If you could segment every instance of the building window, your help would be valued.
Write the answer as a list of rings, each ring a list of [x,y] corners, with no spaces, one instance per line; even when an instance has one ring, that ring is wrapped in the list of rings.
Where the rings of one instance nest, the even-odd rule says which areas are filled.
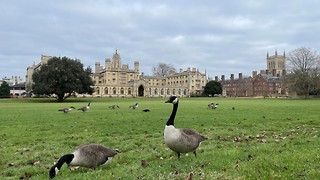
[[[108,94],[108,88],[105,88],[104,94]]]
[[[120,94],[123,95],[124,93],[124,88],[121,88],[120,90]]]
[[[113,94],[116,94],[116,88],[114,86],[113,90]]]
[[[128,88],[128,94],[131,95],[131,88]]]

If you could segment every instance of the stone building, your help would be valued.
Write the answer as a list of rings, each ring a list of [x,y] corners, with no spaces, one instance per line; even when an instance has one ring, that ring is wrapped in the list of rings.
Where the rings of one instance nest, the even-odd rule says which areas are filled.
[[[13,97],[18,97],[25,96],[26,94],[25,86],[25,82],[23,80],[20,76],[12,76],[11,78],[7,77],[2,78],[0,81],[0,86],[4,80],[9,86],[10,90],[10,96]]]
[[[49,56],[41,55],[40,63],[37,64],[33,63],[33,65],[28,67],[27,66],[26,79],[26,91],[29,92],[31,91],[31,87],[33,83],[33,81],[32,76],[35,70],[39,70],[41,66],[42,65],[47,63],[50,58],[51,60],[52,56]]]
[[[284,77],[286,73],[285,69],[285,65],[286,61],[285,52],[281,55],[278,55],[276,50],[275,55],[271,56],[267,53],[267,70],[260,70],[260,73],[258,75],[257,71],[252,71],[252,75],[248,77],[243,77],[242,73],[239,72],[238,79],[234,78],[234,74],[231,74],[229,79],[225,79],[225,75],[222,75],[220,81],[216,75],[215,80],[221,82],[223,89],[223,96],[239,97],[262,96],[266,97],[277,96],[275,97],[282,96],[287,96],[287,89],[286,84],[284,80]]]
[[[275,54],[273,56],[269,56],[269,53],[267,53],[267,69],[269,73],[266,74],[272,73],[273,76],[282,76],[283,70],[285,69],[286,59],[285,51],[284,50],[283,55],[278,55],[277,50],[275,50]]]
[[[177,95],[183,97],[187,97],[201,94],[207,81],[208,81],[205,73],[200,72],[193,67],[192,71],[189,67],[186,71],[181,70],[177,73],[165,77],[149,76],[139,72],[139,61],[134,61],[134,68],[130,69],[128,64],[122,64],[120,54],[116,51],[113,55],[112,59],[108,58],[105,59],[105,65],[104,69],[98,61],[95,65],[95,72],[91,75],[95,85],[94,86],[95,92],[92,96],[107,97],[164,97],[172,95]]]

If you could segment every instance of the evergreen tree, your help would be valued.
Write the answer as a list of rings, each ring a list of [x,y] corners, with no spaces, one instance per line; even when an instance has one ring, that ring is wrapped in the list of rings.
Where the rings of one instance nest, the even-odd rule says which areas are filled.
[[[43,95],[47,95],[49,96],[54,95],[59,102],[63,101],[69,97],[74,93],[78,93],[81,94],[85,93],[92,94],[93,92],[93,82],[90,76],[91,72],[91,68],[84,69],[83,64],[79,60],[75,60],[65,57],[59,58],[61,57],[54,57],[49,60],[47,64],[42,65],[40,69],[33,74],[33,79],[34,83],[32,89],[34,94]]]
[[[9,84],[5,81],[3,81],[0,87],[0,98],[9,98],[10,96],[10,89]]]

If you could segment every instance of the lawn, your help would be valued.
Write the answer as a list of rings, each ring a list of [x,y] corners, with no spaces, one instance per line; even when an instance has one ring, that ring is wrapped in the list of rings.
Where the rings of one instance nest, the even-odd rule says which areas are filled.
[[[209,138],[200,145],[197,158],[191,153],[183,155],[178,159],[175,153],[166,147],[163,140],[163,132],[165,124],[172,110],[172,105],[164,103],[167,99],[155,98],[96,98],[94,99],[70,99],[63,103],[58,103],[50,99],[0,99],[0,179],[48,179],[49,168],[63,155],[72,152],[78,145],[89,142],[98,143],[121,151],[110,164],[93,169],[81,168],[73,170],[64,165],[55,179],[185,179],[191,176],[195,179],[320,179],[320,100],[276,99],[192,98],[180,98],[179,107],[175,121],[175,126],[192,128]],[[56,110],[60,108],[73,106],[77,108],[85,105],[91,100],[91,109],[85,113],[75,110],[65,114]],[[212,102],[218,102],[220,106],[216,109],[207,109],[207,105]],[[111,110],[107,107],[114,104],[120,105],[120,109]],[[140,108],[133,110],[128,108],[137,102]],[[142,112],[147,107],[151,112]]]

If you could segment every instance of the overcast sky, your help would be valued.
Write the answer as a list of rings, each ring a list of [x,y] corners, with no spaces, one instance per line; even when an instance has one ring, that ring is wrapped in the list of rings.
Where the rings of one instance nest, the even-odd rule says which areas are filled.
[[[99,61],[103,66],[105,58],[111,58],[116,49],[121,56],[123,64],[129,64],[129,68],[133,69],[133,62],[137,60],[140,62],[140,72],[151,75],[153,66],[161,62],[171,64],[178,69],[196,68],[212,77],[225,74],[228,79],[233,72],[237,78],[239,71],[248,76],[254,70],[266,69],[266,54],[273,55],[276,49],[279,55],[300,47],[310,47],[319,51],[320,37],[320,0],[289,0],[203,0],[199,1],[183,0],[164,0],[160,1],[144,0],[137,1],[133,0],[56,0],[52,1],[34,0],[8,0],[0,2],[0,77],[20,76],[25,80],[26,68],[34,63],[39,63],[41,55],[62,56],[81,60],[85,67],[91,66],[94,70],[95,62]]]

